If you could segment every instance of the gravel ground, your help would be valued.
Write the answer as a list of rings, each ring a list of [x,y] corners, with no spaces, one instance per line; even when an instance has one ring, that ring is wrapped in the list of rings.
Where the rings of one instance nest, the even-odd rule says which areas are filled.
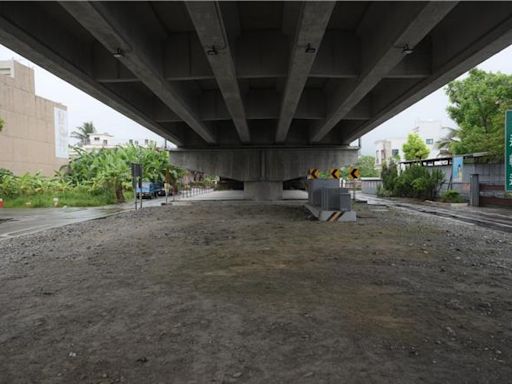
[[[0,383],[409,383],[509,383],[512,375],[512,235],[449,220],[401,210],[358,205],[358,223],[323,223],[307,220],[302,207],[296,204],[259,204],[247,202],[199,202],[145,209],[0,242]]]

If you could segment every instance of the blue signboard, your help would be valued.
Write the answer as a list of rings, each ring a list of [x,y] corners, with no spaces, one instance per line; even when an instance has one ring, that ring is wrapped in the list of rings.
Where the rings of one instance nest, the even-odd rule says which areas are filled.
[[[462,182],[463,180],[463,157],[461,156],[454,156],[452,160],[452,181],[455,182]]]

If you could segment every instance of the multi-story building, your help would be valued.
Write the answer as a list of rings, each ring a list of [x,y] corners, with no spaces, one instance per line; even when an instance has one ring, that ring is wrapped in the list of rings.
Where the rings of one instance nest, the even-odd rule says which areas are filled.
[[[68,142],[67,107],[63,105],[35,95],[34,70],[13,60],[0,61],[0,117],[4,122],[3,128],[0,132],[0,168],[5,168],[19,175],[28,172],[40,172],[44,175],[53,175],[55,171],[68,162]]]
[[[117,147],[113,142],[113,136],[107,133],[94,133],[89,135],[89,142],[85,145],[81,147],[87,151],[91,151],[95,149],[107,148],[108,149]]]
[[[377,140],[375,143],[376,149],[375,156],[375,160],[376,166],[380,168],[382,164],[390,159],[395,159],[399,161],[405,160],[404,154],[402,148],[403,144],[406,142],[406,138],[391,138],[387,139]]]
[[[424,141],[430,152],[427,158],[435,158],[441,155],[437,142],[448,134],[448,129],[442,125],[440,121],[430,120],[416,120],[414,128],[409,132],[418,134]],[[374,143],[376,147],[375,158],[376,167],[380,168],[383,163],[393,158],[399,161],[406,160],[402,148],[408,137],[403,137],[401,138],[391,138],[378,140]]]

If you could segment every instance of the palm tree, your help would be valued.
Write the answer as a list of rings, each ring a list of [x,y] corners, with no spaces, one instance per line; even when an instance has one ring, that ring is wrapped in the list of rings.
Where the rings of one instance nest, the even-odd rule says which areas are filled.
[[[454,142],[458,141],[458,137],[459,131],[457,128],[443,127],[447,130],[448,130],[447,134],[436,142],[437,147],[439,150],[441,155],[445,156],[446,155],[451,155],[451,144]]]
[[[84,122],[81,126],[77,127],[76,130],[71,133],[71,137],[74,138],[78,139],[79,141],[78,145],[81,146],[89,144],[90,142],[89,136],[94,133],[96,133],[96,130],[92,122]]]

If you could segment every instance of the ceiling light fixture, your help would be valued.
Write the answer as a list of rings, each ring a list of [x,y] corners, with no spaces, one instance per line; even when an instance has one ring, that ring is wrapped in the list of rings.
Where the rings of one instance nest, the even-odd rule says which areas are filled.
[[[120,58],[124,56],[124,53],[122,49],[118,48],[113,54],[114,57],[116,58]]]
[[[218,53],[217,48],[216,50],[215,46],[213,46],[205,52],[207,52],[207,55],[214,56],[212,55],[217,55]]]
[[[305,50],[306,53],[314,53],[316,52],[316,48],[312,47],[311,48],[311,44],[308,44]]]
[[[412,54],[414,52],[413,48],[410,48],[407,43],[404,47],[403,45],[402,52],[402,54],[407,55]]]

